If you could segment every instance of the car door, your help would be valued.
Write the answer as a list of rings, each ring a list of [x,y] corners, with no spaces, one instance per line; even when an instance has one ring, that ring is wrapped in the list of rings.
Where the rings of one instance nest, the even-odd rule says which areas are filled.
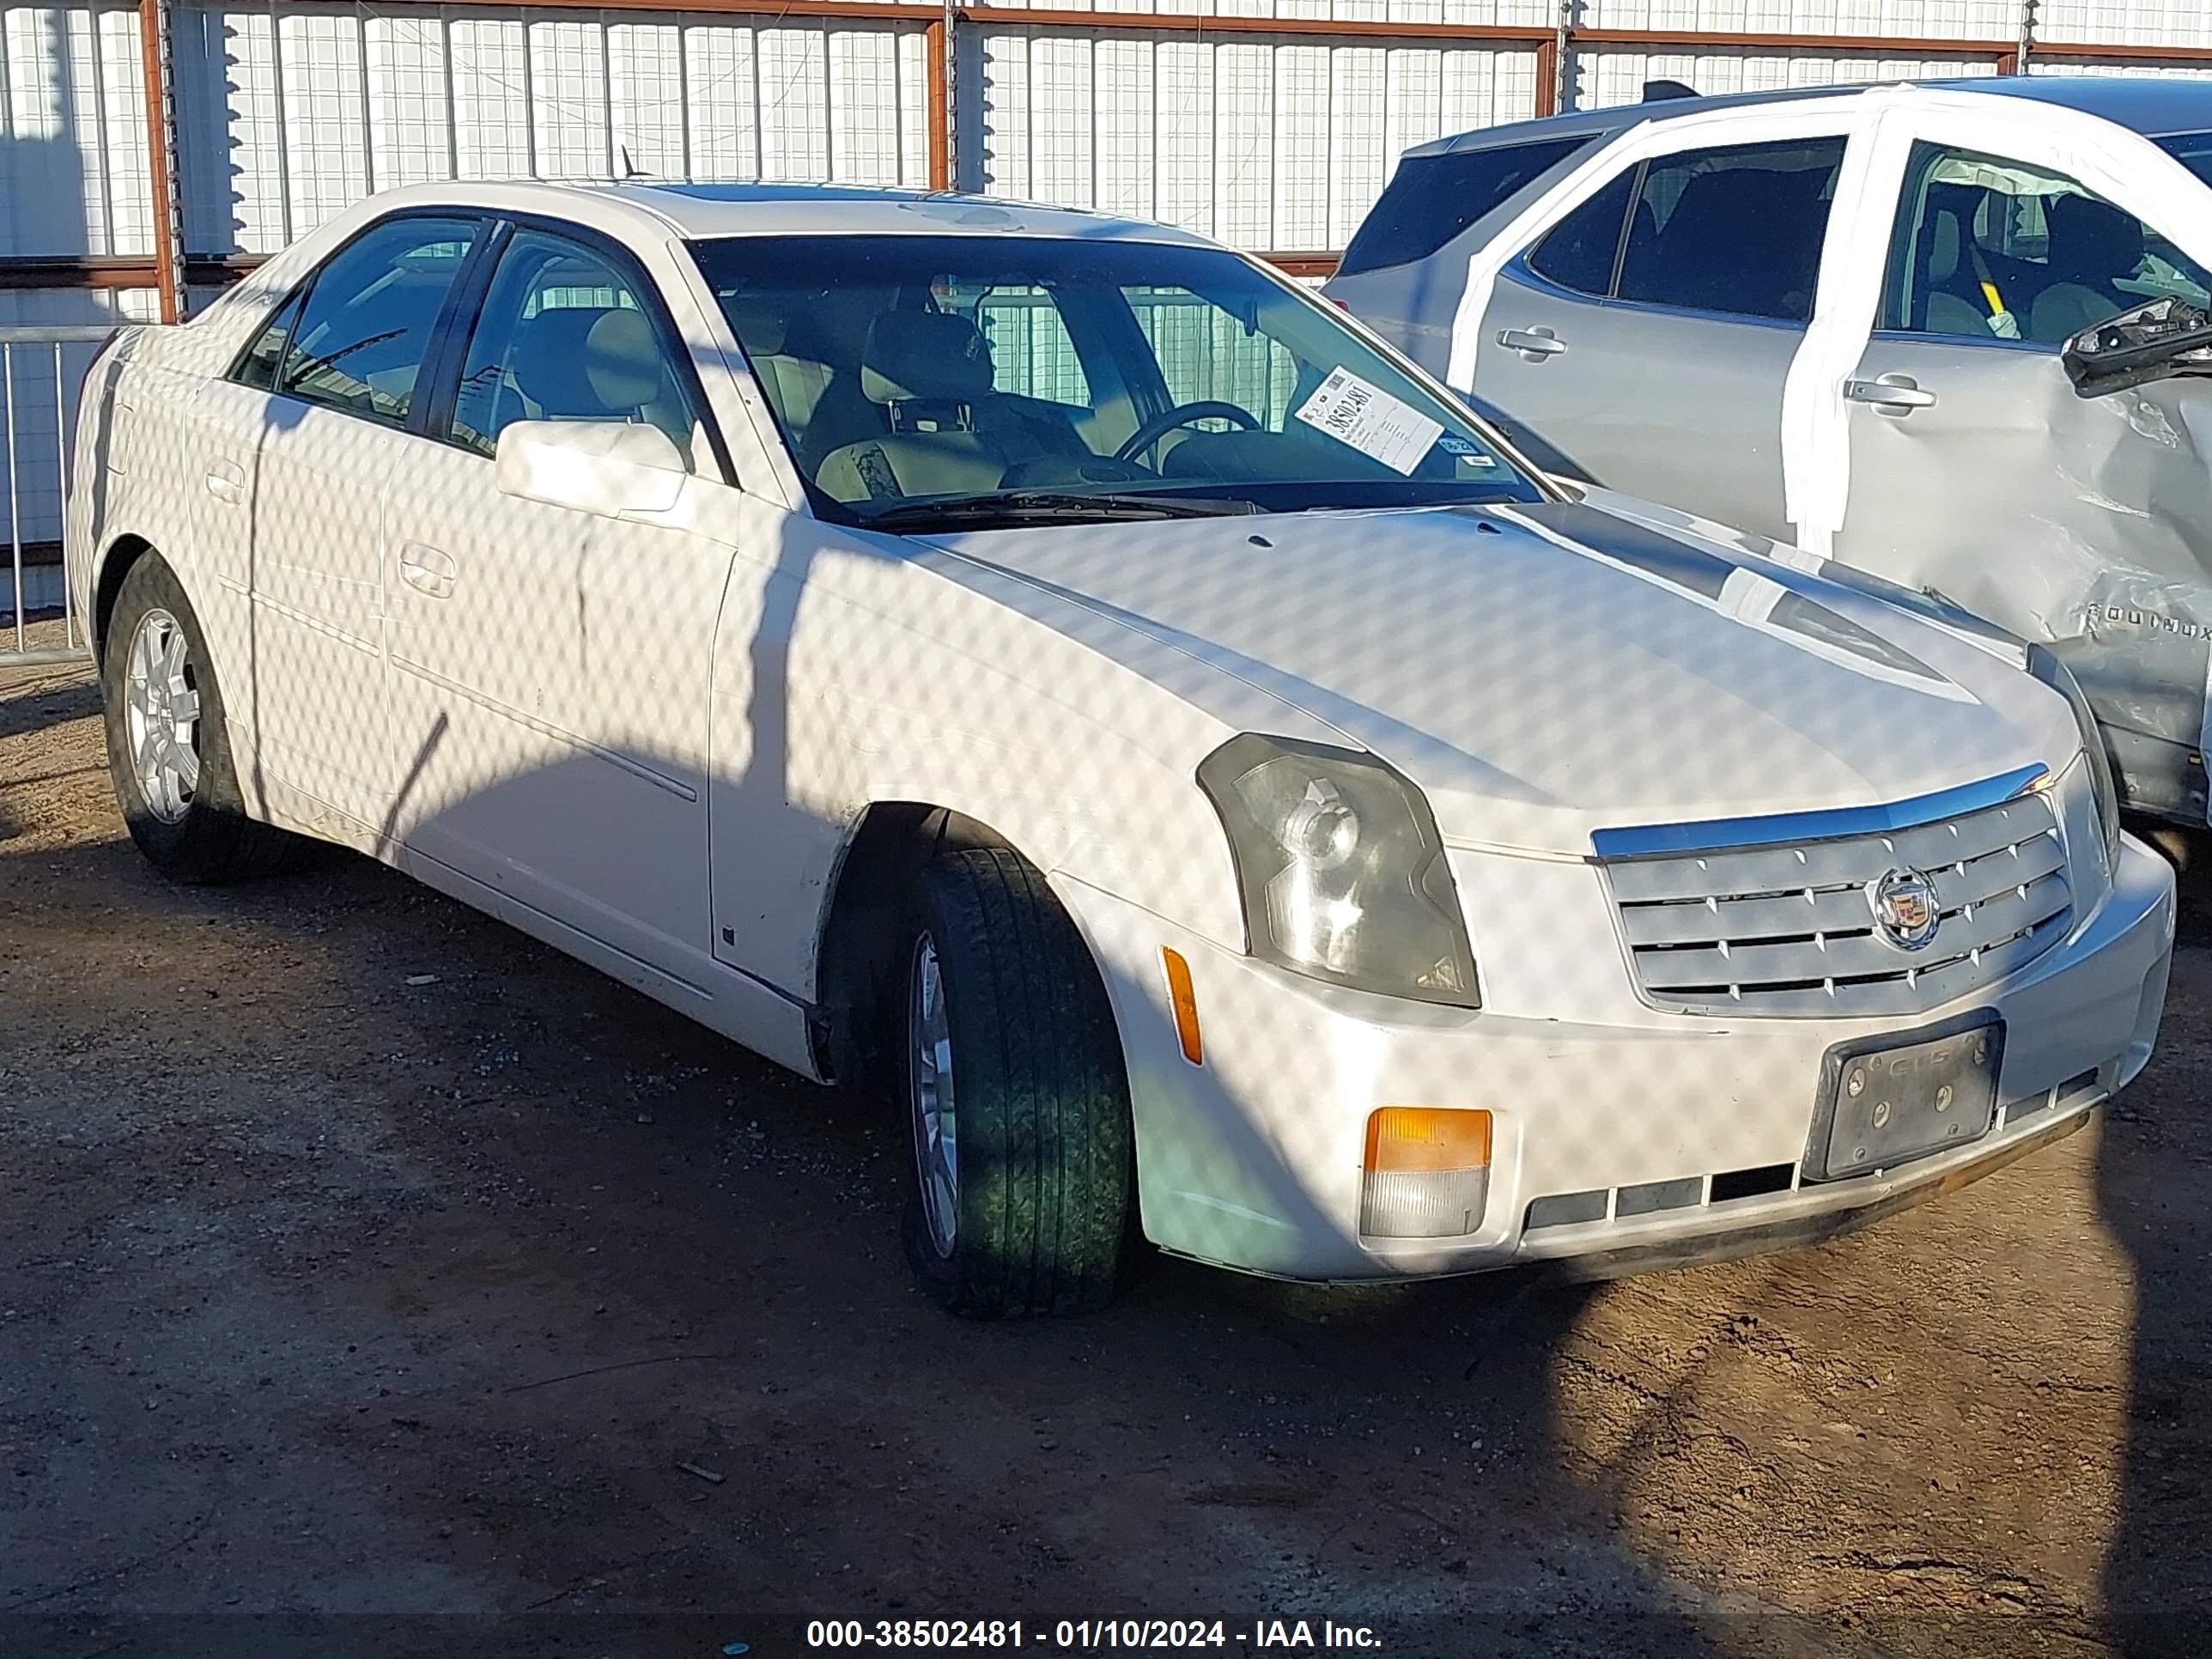
[[[1499,271],[1480,325],[1473,391],[1538,452],[1559,456],[1562,469],[1767,535],[1786,538],[1780,427],[1784,386],[1814,303],[1827,219],[1848,143],[1840,116],[1834,131],[1734,145],[1694,147],[1630,162],[1576,202]]]
[[[2100,713],[2135,805],[2202,817],[2208,676],[2207,640],[2212,634],[2212,481],[2188,434],[2212,424],[2212,385],[2177,379],[2092,398],[2077,396],[2061,356],[2068,338],[2128,308],[2169,294],[2205,306],[2212,275],[2146,220],[2034,156],[2033,139],[2004,155],[1923,139],[1911,144],[1896,204],[1875,325],[1844,390],[1850,486],[1832,550],[1838,558],[1914,587],[1931,587],[2020,635],[2058,642]]]
[[[247,599],[241,660],[223,664],[224,695],[252,743],[249,783],[276,781],[307,798],[289,803],[302,817],[330,809],[358,824],[374,825],[386,812],[392,786],[386,727],[381,501],[386,477],[398,459],[420,442],[407,432],[423,361],[457,276],[482,230],[481,222],[456,215],[411,215],[380,221],[346,242],[276,311],[227,376],[204,384],[190,414],[200,430],[194,535],[224,587]]]
[[[432,436],[389,480],[392,763],[402,781],[394,823],[408,852],[473,878],[500,896],[696,987],[704,981],[709,944],[707,770],[712,644],[732,550],[705,529],[732,495],[690,360],[653,286],[625,252],[576,232],[521,223],[489,251],[471,327],[449,348]],[[623,518],[503,493],[494,478],[500,434],[520,422],[641,423],[664,431],[691,465],[669,510]]]
[[[2165,407],[2177,433],[2212,414],[2203,385],[2172,381],[2114,399],[2079,398],[2061,359],[2064,342],[2084,328],[2163,294],[2208,303],[2206,270],[2142,219],[2045,164],[1923,140],[1912,145],[1891,228],[1880,313],[1844,392],[1851,485],[1833,551],[1851,563],[1917,585],[1930,584],[2008,627],[2047,638],[2092,574],[2082,559],[2123,558],[2145,507],[2174,484],[2164,468],[2173,447],[2127,413]],[[2194,553],[2212,552],[2212,519],[2197,511],[2178,521],[2201,532]]]

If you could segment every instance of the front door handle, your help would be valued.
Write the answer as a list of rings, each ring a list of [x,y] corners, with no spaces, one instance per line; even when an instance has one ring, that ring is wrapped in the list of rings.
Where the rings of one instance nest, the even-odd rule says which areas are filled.
[[[1500,345],[1519,352],[1528,362],[1537,362],[1565,353],[1569,348],[1549,327],[1537,326],[1526,330],[1510,328],[1501,330],[1496,337]]]
[[[1934,393],[1921,389],[1910,375],[1891,373],[1871,380],[1852,380],[1846,382],[1843,394],[1847,400],[1871,405],[1880,412],[1901,416],[1913,410],[1934,406],[1938,400]]]
[[[234,504],[243,500],[245,479],[243,471],[234,464],[226,461],[217,461],[212,465],[205,476],[204,482],[208,491],[218,500]]]
[[[424,544],[410,543],[401,547],[398,562],[402,580],[431,598],[442,599],[450,597],[454,590],[458,566],[449,554]]]

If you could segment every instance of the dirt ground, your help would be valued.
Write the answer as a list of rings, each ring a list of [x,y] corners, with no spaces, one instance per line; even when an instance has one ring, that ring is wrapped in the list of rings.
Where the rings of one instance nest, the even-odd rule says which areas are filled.
[[[283,882],[216,891],[167,887],[134,854],[110,800],[92,683],[81,671],[0,671],[0,1655],[693,1656],[797,1652],[802,1619],[1022,1618],[1036,1642],[1054,1620],[1138,1615],[1224,1620],[1231,1655],[1265,1619],[1368,1626],[1391,1655],[2212,1654],[2212,1240],[2210,907],[2192,890],[2160,1053],[2101,1122],[1957,1195],[1819,1249],[1571,1291],[1500,1278],[1356,1293],[1281,1287],[1162,1261],[1106,1316],[1002,1329],[951,1322],[912,1291],[895,1241],[902,1155],[898,1120],[876,1101],[813,1089],[477,915],[348,854]]]

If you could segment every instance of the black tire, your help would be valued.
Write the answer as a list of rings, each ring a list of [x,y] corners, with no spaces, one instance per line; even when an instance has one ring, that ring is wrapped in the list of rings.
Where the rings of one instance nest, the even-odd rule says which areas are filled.
[[[313,849],[313,843],[250,817],[235,773],[220,688],[201,627],[174,574],[157,555],[147,554],[124,577],[103,646],[101,672],[106,740],[112,787],[131,835],[144,855],[167,877],[182,883],[221,883],[280,873],[299,868]],[[134,650],[143,623],[156,611],[172,617],[185,645],[185,686],[198,698],[198,717],[189,745],[198,759],[198,775],[179,815],[158,811],[134,764],[128,700]]]
[[[1112,1299],[1135,1187],[1128,1087],[1117,1030],[1098,973],[1077,930],[1034,868],[1009,850],[968,849],[941,854],[921,871],[902,963],[897,1019],[901,1081],[915,1156],[904,1231],[907,1255],[925,1291],[951,1312],[979,1319],[1096,1311]],[[954,1232],[949,1253],[939,1244],[925,1191],[923,1115],[917,1103],[917,1033],[925,941],[934,950],[952,1059],[957,1176]]]

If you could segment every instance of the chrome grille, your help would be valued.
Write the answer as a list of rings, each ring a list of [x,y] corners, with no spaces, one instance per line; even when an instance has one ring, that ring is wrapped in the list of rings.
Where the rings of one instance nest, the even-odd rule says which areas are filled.
[[[2064,935],[2071,916],[2071,891],[2051,799],[2039,792],[1925,824],[1791,845],[1773,843],[1603,861],[1639,988],[1655,1006],[1692,1012],[1837,1016],[1915,1013],[1942,1005],[2019,970]],[[1915,869],[1932,878],[1942,920],[1932,942],[1913,951],[1895,945],[1878,929],[1868,889],[1893,869]]]

